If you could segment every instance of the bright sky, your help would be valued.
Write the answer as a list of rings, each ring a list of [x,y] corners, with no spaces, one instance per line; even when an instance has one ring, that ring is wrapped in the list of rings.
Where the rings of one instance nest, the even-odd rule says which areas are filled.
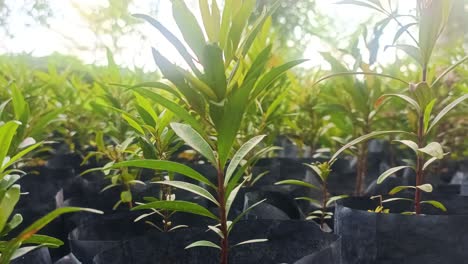
[[[11,15],[11,24],[16,37],[0,42],[0,53],[11,53],[26,52],[31,53],[35,56],[45,56],[54,52],[59,52],[65,54],[72,54],[77,56],[86,63],[106,63],[104,52],[84,51],[77,48],[81,45],[85,46],[94,43],[95,38],[72,4],[77,4],[84,9],[92,9],[100,5],[108,5],[108,0],[49,0],[52,7],[56,12],[56,17],[50,19],[50,28],[35,26],[24,26],[28,22],[29,17],[18,15]],[[145,23],[139,26],[139,30],[146,33],[148,40],[143,42],[136,36],[129,35],[124,37],[121,42],[125,47],[124,52],[116,57],[117,64],[131,67],[136,66],[151,70],[156,69],[151,54],[151,47],[154,46],[165,52],[167,56],[178,62],[182,61],[168,42],[164,40],[155,29]],[[321,12],[335,18],[341,33],[350,33],[357,29],[373,12],[366,8],[347,5],[336,5],[336,0],[317,0],[318,8]],[[154,10],[154,4],[159,2],[157,18],[174,33],[177,29],[171,15],[170,0],[137,0],[135,5],[130,8],[131,13],[146,13],[150,10]],[[314,39],[304,53],[305,58],[311,59],[307,66],[316,66],[324,63],[318,52],[326,49],[319,40]],[[416,0],[393,0],[394,3],[398,2],[401,11],[406,12],[414,7]],[[396,25],[391,25],[390,30],[387,31],[382,40],[382,45],[390,44],[397,29]],[[393,60],[395,51],[389,50],[379,57],[379,61],[389,63]],[[198,14],[197,0],[185,0]],[[13,10],[19,9],[22,1],[6,0],[14,5]]]

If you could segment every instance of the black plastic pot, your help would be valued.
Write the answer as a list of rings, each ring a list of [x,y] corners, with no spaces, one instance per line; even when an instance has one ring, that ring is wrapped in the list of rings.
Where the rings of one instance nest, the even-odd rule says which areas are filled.
[[[81,218],[81,225],[71,231],[68,238],[72,254],[83,264],[92,263],[92,258],[101,251],[115,246],[125,240],[141,236],[156,230],[156,229],[143,221],[133,222],[140,215],[148,212],[144,211],[118,213],[107,215],[91,215]],[[180,213],[175,213],[171,219],[174,225],[205,226],[212,223],[205,218],[190,214]],[[154,215],[153,218],[146,219],[158,224],[162,221],[158,215]]]
[[[128,213],[123,214],[106,215],[99,217],[91,217],[86,220],[69,234],[69,240],[71,251],[76,258],[81,262],[85,264],[92,263],[92,259],[96,254],[105,249],[115,246],[119,241],[142,235],[153,228],[143,222],[133,222],[137,215],[135,214]]]
[[[22,256],[11,261],[11,264],[52,264],[52,260],[49,253],[48,249],[44,247],[45,248],[39,248],[32,251]]]
[[[235,247],[230,251],[230,263],[235,264],[286,263],[306,264],[317,263],[316,259],[322,260],[326,263],[338,263],[334,261],[339,254],[339,241],[336,235],[323,233],[315,223],[302,221],[278,221],[258,220],[252,221],[239,222],[232,231],[230,239],[231,245],[246,240],[258,238],[267,238],[269,242],[251,244]],[[219,239],[211,232],[207,233],[202,229],[187,229],[169,233],[153,233],[143,237],[123,242],[111,249],[102,252],[94,258],[94,263],[99,264],[113,263],[118,264],[151,264],[155,263],[166,264],[215,264],[219,263],[219,250],[211,248],[196,248],[185,250],[185,246],[197,240],[204,239],[215,241]]]
[[[411,216],[399,214],[399,212],[410,210],[411,203],[405,201],[393,203],[388,205],[392,213],[388,214],[378,214],[366,211],[370,209],[375,209],[378,201],[373,201],[368,198],[352,198],[339,201],[335,211],[335,234],[342,236],[342,264],[391,263],[411,264],[428,263],[465,263],[468,258],[468,225],[468,199],[460,196],[449,196],[445,197],[431,197],[441,202],[447,207],[448,212],[444,213],[428,205],[423,207],[423,212],[434,215],[427,215]]]

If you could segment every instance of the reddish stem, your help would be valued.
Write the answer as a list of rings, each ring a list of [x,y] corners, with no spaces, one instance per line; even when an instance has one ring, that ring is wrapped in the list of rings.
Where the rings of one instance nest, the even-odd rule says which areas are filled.
[[[417,153],[416,170],[416,186],[418,186],[423,184],[424,177],[424,173],[423,168],[424,160],[422,156]],[[424,118],[422,115],[419,117],[418,124],[418,134],[417,132],[418,140],[418,147],[420,148],[424,147]],[[415,194],[414,205],[414,209],[416,214],[420,214],[421,212],[421,204],[420,206],[421,198],[421,190],[417,188],[416,187]]]
[[[217,174],[218,182],[218,191],[217,189],[218,195],[219,209],[220,225],[220,229],[223,236],[221,239],[221,245],[220,264],[228,264],[229,245],[228,238],[227,218],[226,209],[225,193],[224,182],[224,172],[218,160],[218,170]]]

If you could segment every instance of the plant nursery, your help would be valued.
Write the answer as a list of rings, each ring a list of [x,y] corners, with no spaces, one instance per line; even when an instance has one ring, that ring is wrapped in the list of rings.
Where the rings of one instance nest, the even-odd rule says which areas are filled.
[[[0,264],[389,264],[468,264],[468,0],[459,0],[31,0],[0,1],[0,231]]]

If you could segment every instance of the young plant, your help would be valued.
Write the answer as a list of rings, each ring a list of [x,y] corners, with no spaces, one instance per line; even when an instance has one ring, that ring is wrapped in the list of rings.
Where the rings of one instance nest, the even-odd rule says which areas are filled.
[[[286,180],[275,183],[278,184],[288,184],[301,186],[313,189],[321,189],[322,197],[321,201],[308,197],[300,197],[295,199],[310,201],[313,204],[317,205],[320,209],[314,211],[309,214],[308,219],[319,219],[320,223],[322,229],[327,230],[324,224],[326,219],[330,219],[333,215],[333,213],[326,210],[336,201],[347,197],[347,195],[341,195],[330,197],[328,192],[327,183],[329,175],[332,171],[332,167],[340,154],[353,147],[375,137],[388,134],[395,134],[403,132],[401,131],[377,131],[364,135],[353,140],[343,146],[333,154],[331,158],[327,161],[311,164],[304,164],[314,171],[321,181],[321,186],[318,187],[310,183],[298,180]]]
[[[142,96],[138,93],[134,91],[135,101],[135,106],[137,115],[117,109],[128,124],[135,131],[135,137],[138,147],[137,154],[145,159],[169,160],[172,155],[180,148],[183,143],[169,126],[169,125],[175,118],[173,113],[165,109],[161,110],[153,106],[150,100]],[[163,232],[168,232],[187,226],[183,225],[173,226],[171,219],[172,215],[178,211],[174,210],[157,210],[152,208],[150,213],[144,214],[138,217],[135,221],[139,221],[145,219],[145,222]],[[145,197],[146,202],[163,201],[174,201],[176,197],[172,186],[166,185],[162,185],[158,197]],[[153,181],[167,181],[174,180],[174,173],[170,172],[169,173],[157,171],[152,178]],[[162,216],[162,227],[147,218],[155,214]],[[141,87],[142,84],[130,87],[131,88]],[[151,84],[147,82],[146,86]]]
[[[114,205],[112,209],[115,210],[122,204],[127,204],[129,209],[133,208],[133,203],[132,186],[136,184],[146,185],[145,183],[139,180],[139,174],[134,172],[130,172],[129,168],[124,167],[117,169],[113,169],[111,168],[113,164],[127,160],[132,156],[136,155],[136,148],[132,144],[135,138],[131,137],[127,138],[124,142],[105,145],[103,133],[97,131],[95,143],[96,143],[97,150],[89,153],[82,163],[83,164],[87,162],[92,157],[97,157],[98,159],[105,158],[108,162],[103,167],[88,169],[80,174],[83,175],[96,171],[100,171],[104,174],[106,179],[108,179],[112,182],[101,190],[101,192],[117,187],[121,188],[120,198]]]
[[[443,77],[459,65],[466,61],[468,57],[466,57],[452,65],[431,83],[428,79],[428,72],[430,59],[437,41],[445,26],[452,6],[452,1],[425,1],[421,0],[417,2],[419,33],[418,41],[407,28],[402,26],[399,34],[407,33],[415,43],[415,46],[407,45],[395,45],[395,47],[401,49],[418,62],[421,67],[422,76],[421,81],[415,84],[410,84],[408,94],[389,94],[383,95],[377,103],[379,105],[388,98],[397,98],[404,101],[408,105],[414,116],[414,124],[415,130],[412,135],[416,140],[406,139],[396,141],[405,145],[414,151],[416,158],[415,166],[408,165],[391,168],[379,176],[377,183],[381,183],[388,177],[398,171],[408,168],[414,169],[416,176],[416,182],[414,186],[400,186],[396,187],[390,191],[391,196],[403,190],[411,189],[414,190],[414,199],[398,198],[400,199],[409,200],[414,202],[414,211],[405,213],[421,214],[421,204],[427,203],[444,211],[447,209],[440,202],[432,200],[426,201],[422,201],[422,192],[432,192],[432,185],[426,182],[425,177],[425,172],[434,161],[442,159],[445,155],[442,145],[438,142],[432,141],[434,129],[444,117],[454,108],[468,98],[468,93],[454,100],[435,114],[433,110],[439,108],[434,93]]]
[[[13,143],[19,139],[15,137],[19,128],[22,124],[17,121],[9,121],[0,125],[0,140],[1,144],[0,155],[1,166],[0,167],[0,264],[8,264],[11,260],[19,257],[39,247],[47,246],[50,247],[58,247],[64,244],[62,241],[48,236],[35,234],[53,220],[63,214],[81,211],[86,211],[94,213],[103,213],[92,209],[72,207],[64,207],[55,210],[38,220],[25,229],[17,236],[8,240],[4,240],[4,237],[21,224],[23,220],[22,216],[19,214],[12,215],[21,195],[21,185],[15,184],[25,173],[16,167],[23,157],[41,146],[42,142],[27,145],[17,150],[12,150],[14,147]],[[34,245],[32,246],[21,247],[24,245]],[[9,156],[9,152],[14,154]]]
[[[372,196],[369,198],[373,200],[375,199],[379,199],[379,205],[373,210],[368,210],[368,212],[381,213],[390,213],[390,211],[389,209],[385,209],[384,205],[383,205],[384,203],[393,201],[394,198],[386,199],[384,200],[382,195],[375,195],[377,196]]]
[[[333,213],[328,210],[330,206],[332,206],[335,201],[348,197],[347,195],[330,196],[327,185],[328,178],[330,174],[331,170],[329,163],[316,163],[314,164],[303,164],[311,169],[317,175],[319,179],[321,184],[319,187],[310,183],[298,180],[286,180],[274,183],[278,185],[283,184],[288,184],[302,186],[307,188],[320,190],[322,195],[321,200],[313,199],[309,197],[298,197],[294,199],[299,200],[303,200],[308,201],[312,204],[316,206],[318,209],[312,212],[310,212],[306,218],[306,220],[311,220],[318,219],[322,230],[332,231],[328,226],[325,226],[325,221],[332,218]]]
[[[113,168],[134,166],[182,174],[200,183],[204,187],[183,181],[161,181],[156,183],[170,186],[191,192],[206,199],[218,209],[217,216],[199,204],[184,201],[170,200],[152,202],[135,207],[134,210],[144,209],[175,210],[201,215],[215,220],[216,224],[208,227],[220,237],[220,243],[216,244],[210,241],[199,241],[191,244],[187,248],[202,246],[214,247],[220,250],[220,264],[228,264],[229,234],[235,225],[254,205],[238,216],[231,220],[229,214],[232,204],[243,183],[241,179],[243,171],[237,168],[244,158],[264,139],[263,134],[244,141],[234,154],[233,150],[247,110],[261,94],[267,93],[269,89],[283,73],[305,60],[291,61],[270,69],[267,66],[271,53],[271,46],[266,47],[259,54],[248,53],[265,20],[275,8],[264,10],[253,22],[250,27],[247,23],[255,8],[255,0],[244,0],[241,5],[233,0],[226,1],[222,15],[215,0],[209,5],[207,0],[200,1],[200,8],[204,26],[204,32],[183,0],[173,0],[172,5],[174,18],[185,41],[195,56],[195,59],[182,42],[159,22],[146,15],[136,15],[152,24],[176,48],[191,70],[183,69],[172,63],[156,50],[152,50],[155,60],[165,78],[171,82],[173,86],[162,83],[153,86],[170,92],[178,98],[178,102],[174,102],[157,93],[145,88],[134,88],[137,92],[171,111],[186,123],[171,123],[172,130],[191,147],[202,155],[217,171],[217,179],[210,180],[186,165],[164,160],[139,160],[123,162],[114,165]],[[245,241],[234,246],[263,241],[264,239]]]

